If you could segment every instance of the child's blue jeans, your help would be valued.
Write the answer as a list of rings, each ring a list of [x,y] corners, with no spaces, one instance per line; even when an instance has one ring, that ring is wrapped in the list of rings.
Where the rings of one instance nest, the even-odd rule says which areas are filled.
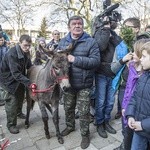
[[[147,150],[148,142],[150,142],[150,139],[149,139],[145,137],[141,136],[134,132],[133,139],[132,138],[132,143],[131,150]]]

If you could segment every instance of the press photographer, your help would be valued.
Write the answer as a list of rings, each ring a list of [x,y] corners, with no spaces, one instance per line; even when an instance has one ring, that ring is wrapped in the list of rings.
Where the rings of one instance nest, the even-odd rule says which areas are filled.
[[[94,36],[93,36],[96,40],[99,46],[99,48],[101,55],[101,62],[96,72],[96,100],[95,104],[97,131],[100,136],[104,138],[108,138],[107,132],[111,133],[112,134],[116,134],[116,130],[110,125],[111,113],[114,103],[115,99],[114,96],[117,89],[121,73],[123,69],[123,65],[129,60],[131,59],[131,55],[125,55],[129,52],[128,51],[127,47],[119,36],[115,33],[114,28],[116,28],[116,26],[117,22],[121,19],[121,15],[117,12],[117,14],[114,10],[120,5],[116,4],[104,9],[103,13],[97,16],[97,22],[95,23],[98,23],[95,29]]]

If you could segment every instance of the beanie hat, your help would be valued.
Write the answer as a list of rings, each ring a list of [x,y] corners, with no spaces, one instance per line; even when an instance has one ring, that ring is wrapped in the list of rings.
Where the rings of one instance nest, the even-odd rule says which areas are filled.
[[[45,43],[46,43],[45,38],[44,37],[40,37],[38,41],[40,42],[41,41]]]

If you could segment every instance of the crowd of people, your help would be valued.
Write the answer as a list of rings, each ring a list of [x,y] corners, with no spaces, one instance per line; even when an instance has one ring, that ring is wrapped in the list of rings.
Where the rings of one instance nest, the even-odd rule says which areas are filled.
[[[32,42],[30,35],[21,35],[18,43],[13,47],[9,49],[6,43],[10,41],[0,32],[0,105],[5,105],[5,109],[7,118],[7,127],[11,134],[16,134],[20,132],[17,126],[17,117],[24,119],[26,117],[22,110],[26,87],[27,89],[32,90],[34,84],[30,82],[25,72],[33,65],[44,65],[51,56],[52,52],[63,49],[70,44],[72,44],[72,50],[70,54],[68,54],[68,62],[70,63],[69,72],[69,78],[71,86],[68,90],[63,92],[63,101],[66,119],[66,128],[61,132],[62,136],[66,136],[75,130],[75,118],[79,118],[80,129],[82,138],[81,145],[81,149],[86,149],[90,143],[90,132],[89,127],[91,120],[90,118],[91,114],[90,105],[94,109],[94,113],[92,114],[97,131],[100,137],[105,138],[109,137],[107,133],[114,134],[117,132],[111,125],[111,114],[115,101],[115,95],[118,94],[118,109],[115,118],[122,118],[122,128],[123,140],[120,146],[114,149],[117,150],[148,150],[150,142],[150,94],[149,90],[150,86],[150,27],[148,24],[142,34],[140,31],[140,22],[138,18],[128,18],[123,22],[123,26],[132,30],[135,38],[132,40],[133,49],[128,49],[128,47],[124,40],[115,32],[114,23],[111,22],[107,16],[103,18],[103,22],[107,22],[97,29],[93,37],[84,31],[84,22],[82,17],[78,16],[69,17],[68,26],[69,33],[61,39],[59,30],[54,30],[52,34],[53,38],[48,44],[43,37],[38,38],[35,48],[35,55],[31,62],[30,50]],[[78,111],[78,117],[75,116],[76,107]]]

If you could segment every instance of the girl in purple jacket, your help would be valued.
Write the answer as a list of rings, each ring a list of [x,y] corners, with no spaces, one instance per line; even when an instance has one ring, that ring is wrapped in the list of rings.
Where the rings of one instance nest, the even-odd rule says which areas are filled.
[[[132,54],[132,60],[127,64],[129,73],[128,76],[127,82],[126,84],[126,88],[124,93],[124,97],[122,103],[122,125],[124,133],[123,136],[124,136],[123,143],[122,142],[124,149],[122,150],[130,150],[131,148],[132,138],[133,134],[133,130],[130,129],[127,125],[127,121],[124,116],[124,113],[126,109],[131,97],[135,87],[137,80],[142,73],[142,67],[140,63],[141,52],[140,50],[144,43],[145,43],[150,40],[147,39],[143,39],[136,41],[136,43],[134,45],[134,52]],[[116,148],[115,150],[117,150]]]

